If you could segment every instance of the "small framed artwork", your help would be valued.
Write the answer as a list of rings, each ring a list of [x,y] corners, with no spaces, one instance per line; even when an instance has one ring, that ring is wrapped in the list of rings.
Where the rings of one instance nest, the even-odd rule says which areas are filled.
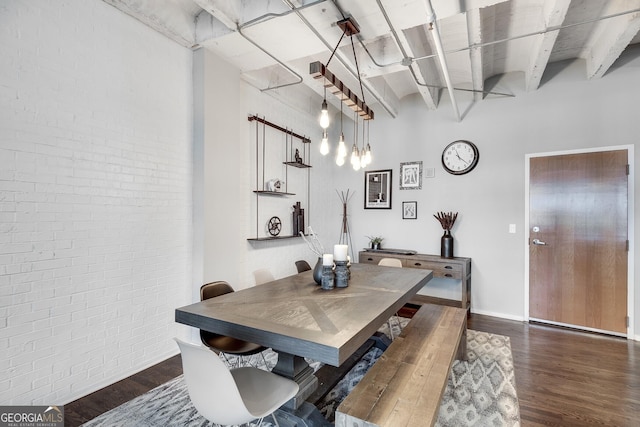
[[[365,171],[365,196],[364,209],[391,209],[391,195],[392,170],[387,170]]]
[[[421,189],[422,185],[422,161],[417,161],[415,162],[408,162],[400,163],[400,190]]]
[[[402,207],[403,207],[402,211],[403,219],[417,219],[417,201],[404,201]]]

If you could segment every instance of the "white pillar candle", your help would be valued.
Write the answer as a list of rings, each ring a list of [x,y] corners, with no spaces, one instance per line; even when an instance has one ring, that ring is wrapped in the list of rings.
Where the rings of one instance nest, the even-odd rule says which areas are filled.
[[[337,261],[347,261],[348,247],[348,245],[344,245],[338,244],[334,246],[334,260]]]
[[[333,254],[323,254],[323,265],[326,266],[332,266],[333,264],[333,258],[334,258]]]

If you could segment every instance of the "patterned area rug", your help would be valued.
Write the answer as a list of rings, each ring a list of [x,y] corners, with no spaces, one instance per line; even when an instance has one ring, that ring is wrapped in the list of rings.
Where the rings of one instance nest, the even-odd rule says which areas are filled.
[[[455,361],[441,404],[437,426],[520,426],[519,410],[509,337],[468,330],[467,344],[468,362]],[[85,427],[174,426],[208,426],[213,425],[199,415],[191,403],[183,378],[180,376],[84,424]],[[382,353],[379,349],[373,347],[317,406],[327,420],[333,422],[335,410]],[[270,367],[274,365],[278,355],[269,350],[265,354],[266,363]],[[401,318],[401,325],[393,324],[394,337],[409,319]],[[270,418],[263,423],[263,427],[273,427]],[[264,366],[262,357],[253,361]],[[317,370],[321,365],[317,362],[310,365]],[[380,331],[389,334],[386,324]],[[279,412],[275,414],[286,418],[286,413]]]

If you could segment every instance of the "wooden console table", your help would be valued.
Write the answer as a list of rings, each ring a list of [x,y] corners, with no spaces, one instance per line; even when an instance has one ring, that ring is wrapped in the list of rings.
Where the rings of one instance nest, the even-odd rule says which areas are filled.
[[[453,279],[461,280],[461,293],[460,298],[455,300],[416,294],[411,300],[420,303],[432,303],[463,308],[470,312],[471,284],[471,258],[460,257],[448,258],[444,258],[437,255],[396,253],[390,252],[386,250],[379,251],[371,250],[359,251],[359,262],[367,264],[377,264],[383,258],[395,258],[401,260],[404,267],[409,268],[427,269],[433,271],[433,277]]]

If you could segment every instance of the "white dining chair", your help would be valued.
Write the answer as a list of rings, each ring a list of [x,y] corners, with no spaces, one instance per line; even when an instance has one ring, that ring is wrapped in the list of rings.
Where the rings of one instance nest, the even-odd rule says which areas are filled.
[[[378,263],[379,266],[386,266],[391,267],[402,268],[402,260],[395,258],[382,258]],[[387,322],[389,328],[389,332],[392,342],[394,339],[393,331],[391,321],[391,317]],[[400,321],[399,321],[397,312],[392,318],[395,318],[397,324],[400,329],[401,326]]]
[[[378,263],[378,265],[382,266],[397,267],[402,268],[402,262],[400,259],[394,258],[382,258]]]
[[[253,274],[255,279],[256,285],[260,285],[275,280],[275,278],[269,269],[265,268],[262,269],[254,270]]]
[[[243,367],[230,370],[216,354],[205,347],[185,342],[175,337],[181,353],[184,377],[191,401],[199,413],[210,422],[222,425],[238,425],[248,423],[257,419],[259,427],[265,417],[271,415],[276,425],[279,425],[274,412],[297,394],[299,387],[297,383],[274,373],[251,367]]]

